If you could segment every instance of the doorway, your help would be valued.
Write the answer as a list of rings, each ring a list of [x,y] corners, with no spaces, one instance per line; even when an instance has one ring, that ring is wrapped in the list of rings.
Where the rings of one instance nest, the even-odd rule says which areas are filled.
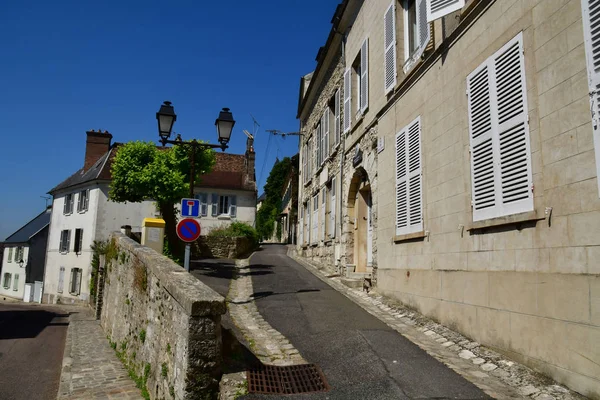
[[[350,217],[349,226],[347,230],[348,235],[347,256],[347,260],[354,264],[354,271],[357,273],[367,273],[373,261],[372,247],[373,230],[371,189],[366,172],[361,168],[356,170],[351,182],[348,197],[348,214]]]

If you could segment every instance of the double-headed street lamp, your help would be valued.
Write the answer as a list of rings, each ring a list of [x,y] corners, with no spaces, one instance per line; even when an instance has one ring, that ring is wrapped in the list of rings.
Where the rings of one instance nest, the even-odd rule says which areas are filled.
[[[188,141],[183,141],[179,133],[174,140],[169,140],[176,117],[171,101],[165,101],[156,114],[160,139],[163,146],[167,144],[190,146],[192,149],[191,159],[190,190],[190,198],[194,198],[195,170],[195,155],[196,149],[219,148],[223,151],[227,148],[235,121],[229,108],[223,108],[215,122],[217,129],[219,144],[200,143],[195,139]]]

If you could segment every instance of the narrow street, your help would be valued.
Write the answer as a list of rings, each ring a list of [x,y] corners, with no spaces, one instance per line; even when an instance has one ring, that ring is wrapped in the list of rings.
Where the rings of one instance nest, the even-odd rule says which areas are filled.
[[[482,391],[418,347],[321,281],[286,255],[286,247],[281,245],[266,245],[250,259],[255,300],[259,311],[266,321],[290,340],[307,361],[317,364],[322,369],[331,388],[331,392],[298,396],[302,398],[326,399],[371,399],[443,398],[464,399],[489,398]],[[263,398],[263,396],[248,396],[248,398]]]
[[[68,314],[62,310],[50,307],[32,306],[20,304],[0,303],[0,386],[2,390],[0,397],[4,400],[28,400],[33,399],[48,400],[55,399],[58,391],[66,335],[69,322]]]

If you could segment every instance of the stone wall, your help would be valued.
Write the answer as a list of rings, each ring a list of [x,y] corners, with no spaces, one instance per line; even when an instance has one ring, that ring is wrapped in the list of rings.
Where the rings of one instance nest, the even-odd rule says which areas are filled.
[[[224,299],[219,295],[186,272],[172,261],[151,249],[140,245],[120,233],[113,233],[110,240],[116,248],[108,254],[106,260],[101,323],[111,342],[128,368],[144,383],[152,399],[216,399],[218,394],[218,382],[221,374],[222,354],[220,319],[226,308]]]
[[[208,258],[223,258],[234,259],[249,253],[255,246],[251,240],[245,237],[231,237],[209,236],[201,236],[194,244],[192,248],[193,257]]]

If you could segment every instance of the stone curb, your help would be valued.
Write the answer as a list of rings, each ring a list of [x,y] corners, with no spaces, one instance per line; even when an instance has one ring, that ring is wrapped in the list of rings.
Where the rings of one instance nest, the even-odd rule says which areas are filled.
[[[477,386],[492,397],[500,399],[531,398],[538,400],[579,400],[585,397],[560,385],[524,366],[507,359],[498,353],[466,338],[460,334],[374,292],[368,294],[359,289],[352,289],[342,284],[339,277],[327,277],[322,270],[294,254],[294,248],[288,247],[288,256],[304,267],[318,278],[351,300],[365,310],[414,343],[429,354]]]
[[[227,300],[227,306],[233,322],[246,339],[253,353],[264,365],[294,365],[307,363],[302,357],[299,352],[285,337],[266,322],[259,312],[252,297],[253,291],[251,275],[245,272],[249,265],[253,253],[248,259],[236,260],[236,273],[230,284]]]

